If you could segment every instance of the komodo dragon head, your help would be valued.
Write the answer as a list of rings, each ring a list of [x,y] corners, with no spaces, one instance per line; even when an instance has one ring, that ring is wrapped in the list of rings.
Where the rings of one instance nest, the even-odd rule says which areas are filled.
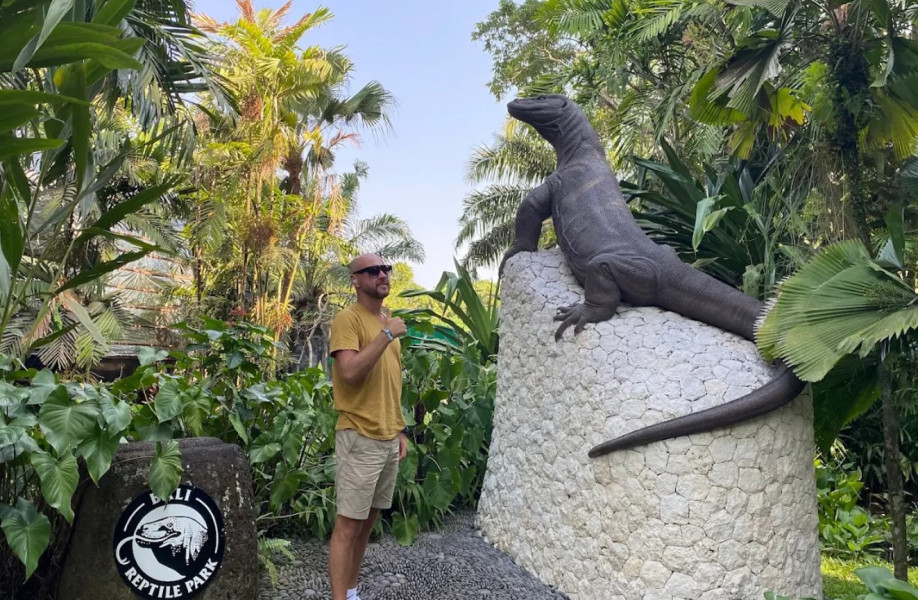
[[[135,539],[141,547],[150,548],[161,563],[174,568],[171,563],[183,563],[187,566],[196,560],[202,548],[208,539],[206,527],[195,519],[185,516],[170,516],[140,526],[136,532]]]
[[[564,96],[557,94],[546,94],[529,98],[518,98],[507,105],[507,110],[512,117],[530,125],[558,151],[561,146],[581,145],[585,143],[601,147],[598,137],[580,107]]]
[[[508,103],[508,111],[511,116],[532,126],[538,131],[541,136],[554,145],[560,141],[562,131],[564,131],[571,117],[575,118],[581,114],[579,107],[563,95],[540,95],[535,97],[525,98],[519,98]]]

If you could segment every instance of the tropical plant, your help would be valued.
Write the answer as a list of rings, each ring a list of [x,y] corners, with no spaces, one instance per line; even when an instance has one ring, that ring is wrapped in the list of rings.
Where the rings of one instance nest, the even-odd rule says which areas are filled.
[[[819,510],[819,528],[822,549],[824,553],[834,556],[847,556],[860,559],[866,554],[878,552],[877,544],[883,543],[884,539],[871,515],[857,504],[862,487],[861,472],[850,465],[837,464],[832,462],[825,463],[817,457],[815,462],[817,499]]]
[[[0,356],[0,526],[4,530],[6,545],[24,566],[24,580],[32,575],[49,545],[58,553],[65,544],[69,531],[61,525],[61,518],[71,524],[74,518],[73,501],[79,481],[87,474],[95,484],[108,470],[121,439],[141,439],[144,433],[137,430],[132,407],[115,388],[61,382],[48,370],[24,369],[17,359]],[[165,498],[178,484],[182,468],[175,442],[163,438],[150,457],[149,480],[152,491]]]
[[[188,345],[184,349],[145,357],[139,370],[114,385],[120,393],[141,389],[157,389],[152,401],[135,408],[135,427],[148,439],[169,439],[179,437],[212,436],[240,446],[248,458],[251,467],[259,527],[264,531],[282,529],[285,522],[295,520],[298,527],[320,537],[328,534],[334,514],[333,467],[330,461],[335,419],[332,409],[331,386],[325,373],[319,369],[309,369],[276,379],[276,349],[272,333],[266,328],[241,319],[226,322],[204,317],[202,327],[181,326]]]
[[[533,81],[544,78],[549,74],[558,77],[561,71],[577,55],[577,48],[572,41],[564,39],[555,32],[546,27],[540,17],[544,7],[544,0],[529,0],[519,3],[508,0],[500,0],[497,9],[490,13],[485,21],[477,23],[471,40],[482,42],[485,51],[491,54],[494,61],[493,76],[488,85],[490,92],[499,100],[516,88],[524,88]]]
[[[0,349],[25,357],[34,351],[43,363],[58,368],[91,366],[108,351],[108,343],[128,320],[116,296],[104,287],[105,276],[157,249],[156,243],[167,242],[164,207],[175,207],[178,178],[169,175],[143,181],[132,175],[131,164],[140,158],[164,153],[181,164],[180,145],[188,146],[188,130],[181,118],[179,92],[219,86],[196,44],[200,37],[188,24],[184,2],[90,2],[74,7],[72,2],[54,1],[0,6],[0,23],[5,41],[0,53],[5,56],[0,72],[0,93],[12,119],[0,126],[0,134],[9,141],[0,178],[4,192],[4,266],[0,267]],[[139,136],[110,116],[145,124],[153,133]],[[170,115],[171,122],[154,124],[155,115]],[[127,98],[123,108],[116,108],[117,100]],[[24,77],[25,68],[31,68],[32,77]],[[93,39],[75,46],[73,40]]]
[[[503,133],[497,136],[493,145],[477,148],[468,162],[466,176],[469,182],[475,184],[490,182],[484,189],[475,191],[466,197],[459,223],[460,229],[456,242],[457,249],[467,246],[462,262],[463,267],[473,269],[484,266],[495,266],[511,244],[514,236],[514,219],[518,207],[530,190],[540,183],[554,170],[556,160],[554,150],[528,126],[514,120],[507,120]],[[552,243],[554,234],[547,224],[540,245],[544,248]]]
[[[890,374],[896,372],[895,361],[914,361],[914,331],[918,325],[918,316],[914,304],[918,296],[910,285],[903,280],[905,239],[902,234],[901,217],[888,216],[890,237],[875,260],[860,242],[852,241],[831,245],[779,286],[775,304],[758,329],[756,342],[766,360],[783,359],[803,381],[818,382],[831,372],[846,367],[842,361],[852,355],[872,361],[874,378],[862,379],[862,387],[834,400],[833,407],[837,414],[849,419],[864,411],[877,396],[870,391],[879,385],[885,431],[891,427],[896,434],[892,446],[887,443],[885,464],[889,485],[888,502],[892,523],[893,553],[897,576],[906,577],[900,571],[906,564],[905,508],[902,493],[895,409],[891,401],[895,384]],[[846,422],[836,419],[833,424],[839,427]],[[894,478],[898,475],[898,494]]]
[[[443,516],[458,506],[475,506],[482,486],[492,430],[493,405],[496,392],[496,367],[490,360],[482,362],[479,348],[472,343],[456,351],[436,351],[414,345],[407,348],[403,356],[405,372],[402,396],[402,407],[410,432],[407,458],[400,464],[391,521],[392,530],[400,544],[409,545],[420,530],[439,525]]]
[[[623,169],[632,155],[657,157],[658,141],[668,139],[680,153],[693,161],[716,155],[724,138],[721,130],[689,117],[688,96],[704,67],[728,50],[732,42],[730,26],[713,26],[715,7],[697,2],[662,2],[639,5],[618,0],[531,0],[512,9],[503,4],[476,28],[475,38],[483,39],[494,60],[495,81],[506,81],[527,94],[565,92],[595,115],[597,128],[608,145],[610,158],[616,168]]]
[[[867,587],[870,593],[860,596],[858,600],[918,600],[918,589],[906,581],[901,580],[893,576],[887,568],[875,566],[869,566],[856,569],[855,574]]]
[[[459,351],[468,346],[477,348],[482,363],[493,359],[497,355],[499,338],[499,313],[496,290],[492,289],[492,295],[485,300],[480,296],[468,271],[456,262],[456,273],[444,272],[434,290],[414,290],[401,293],[404,298],[428,298],[437,302],[438,308],[431,309],[427,308],[398,311],[400,315],[416,321],[420,318],[434,318],[446,326],[417,323],[418,331],[428,334],[436,332],[440,335],[432,339],[426,336],[415,338],[415,342],[433,348]]]
[[[760,299],[769,294],[775,283],[789,274],[806,252],[795,247],[795,241],[804,237],[808,229],[801,217],[805,198],[795,198],[793,191],[784,189],[784,180],[779,171],[780,153],[763,163],[733,159],[716,165],[703,163],[703,177],[695,178],[689,167],[664,141],[662,147],[667,159],[667,164],[645,159],[635,159],[635,163],[642,171],[637,184],[623,183],[623,190],[642,229],[656,242],[672,247],[682,260]]]
[[[215,34],[211,48],[225,66],[221,72],[240,99],[241,111],[238,117],[218,110],[208,112],[209,142],[198,155],[202,166],[196,178],[200,188],[195,215],[188,228],[196,266],[196,296],[200,302],[208,295],[226,299],[222,314],[235,307],[243,308],[257,321],[273,329],[276,341],[292,326],[297,325],[292,346],[305,345],[313,334],[328,322],[330,289],[342,281],[341,264],[357,251],[377,251],[392,259],[423,259],[423,251],[401,219],[387,214],[360,221],[356,217],[356,192],[368,169],[358,162],[351,173],[331,173],[336,151],[344,144],[356,142],[359,130],[385,131],[393,99],[386,89],[372,81],[350,96],[345,94],[354,66],[340,51],[311,46],[299,48],[304,36],[333,16],[327,9],[319,9],[284,27],[283,22],[291,6],[256,11],[249,0],[239,2],[240,17],[233,23],[219,23],[203,14],[199,19],[202,29]],[[282,180],[275,175],[282,170],[287,174]]]

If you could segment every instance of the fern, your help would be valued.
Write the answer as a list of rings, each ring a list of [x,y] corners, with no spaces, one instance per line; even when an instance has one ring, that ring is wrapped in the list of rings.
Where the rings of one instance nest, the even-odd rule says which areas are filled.
[[[295,560],[295,555],[290,551],[291,541],[280,538],[272,538],[260,537],[258,545],[258,559],[263,568],[267,571],[272,587],[276,587],[279,581],[277,568],[272,559],[278,553],[280,553],[290,560]]]

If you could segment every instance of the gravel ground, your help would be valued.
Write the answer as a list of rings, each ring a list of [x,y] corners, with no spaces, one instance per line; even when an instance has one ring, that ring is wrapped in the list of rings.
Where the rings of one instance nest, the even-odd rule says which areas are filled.
[[[568,600],[564,594],[542,583],[535,577],[514,564],[509,557],[494,548],[481,538],[474,526],[474,513],[464,512],[447,518],[440,530],[421,534],[411,547],[401,547],[391,535],[370,543],[363,563],[358,591],[361,600],[457,600],[461,599],[496,600]],[[331,596],[327,573],[328,542],[312,540],[293,540],[290,549],[297,558],[292,561],[278,554],[274,561],[278,571],[279,583],[273,588],[266,573],[262,574],[259,599],[297,600],[301,599],[330,600]]]

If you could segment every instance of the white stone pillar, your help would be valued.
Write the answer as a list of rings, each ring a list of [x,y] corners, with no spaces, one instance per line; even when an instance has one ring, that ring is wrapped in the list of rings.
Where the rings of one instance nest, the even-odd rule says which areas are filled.
[[[813,462],[812,408],[808,393],[768,415],[725,429],[661,442],[592,459],[586,453],[595,444],[661,420],[716,405],[748,393],[770,379],[770,369],[750,342],[707,325],[656,308],[623,306],[611,321],[589,326],[574,339],[570,328],[561,343],[554,343],[556,307],[582,300],[582,290],[573,279],[558,250],[518,255],[508,264],[503,284],[498,390],[488,468],[478,512],[478,524],[483,536],[522,566],[577,600],[761,600],[766,589],[789,595],[822,597]]]

